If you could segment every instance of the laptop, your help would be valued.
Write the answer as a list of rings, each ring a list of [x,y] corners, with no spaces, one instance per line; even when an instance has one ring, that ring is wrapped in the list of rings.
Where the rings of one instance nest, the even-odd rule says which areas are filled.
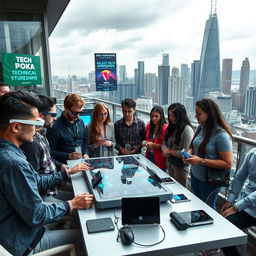
[[[131,197],[127,198],[122,198],[122,225],[127,225],[148,224],[160,224],[160,201],[159,197]]]

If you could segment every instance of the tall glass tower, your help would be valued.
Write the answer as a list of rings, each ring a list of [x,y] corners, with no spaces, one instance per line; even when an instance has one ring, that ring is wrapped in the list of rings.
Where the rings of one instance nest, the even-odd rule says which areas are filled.
[[[208,96],[209,92],[216,91],[220,91],[220,68],[219,45],[219,38],[218,21],[216,11],[216,4],[215,9],[211,8],[211,12],[210,13],[209,18],[206,22],[203,41],[202,45],[200,61],[200,71],[197,100],[198,99]],[[213,0],[212,3],[213,5]]]

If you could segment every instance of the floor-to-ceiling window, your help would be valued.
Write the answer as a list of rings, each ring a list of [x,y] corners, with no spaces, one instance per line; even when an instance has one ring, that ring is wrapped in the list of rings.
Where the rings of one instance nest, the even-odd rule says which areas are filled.
[[[36,56],[40,56],[42,83],[41,85],[23,86],[12,87],[12,90],[23,90],[32,91],[38,94],[39,93],[47,94],[45,84],[45,68],[46,58],[44,54],[44,41],[43,18],[41,14],[29,13],[0,12],[0,53],[10,53],[27,54]],[[3,80],[2,61],[0,55],[0,80]]]

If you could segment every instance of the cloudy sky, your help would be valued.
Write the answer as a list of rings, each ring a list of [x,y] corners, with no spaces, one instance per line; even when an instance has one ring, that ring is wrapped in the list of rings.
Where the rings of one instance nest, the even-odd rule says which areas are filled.
[[[205,23],[209,16],[211,3],[209,0],[91,0],[71,0],[50,38],[50,50],[53,75],[65,76],[70,73],[84,76],[94,69],[94,52],[117,52],[117,65],[126,65],[128,76],[132,76],[138,61],[145,61],[145,72],[157,73],[157,67],[162,61],[162,53],[169,52],[170,66],[180,67],[181,63],[191,64],[195,60],[200,58]],[[233,69],[241,69],[241,64],[245,57],[249,57],[251,69],[256,69],[256,0],[218,0],[217,13],[219,21],[220,53],[221,63],[223,58],[233,58]]]

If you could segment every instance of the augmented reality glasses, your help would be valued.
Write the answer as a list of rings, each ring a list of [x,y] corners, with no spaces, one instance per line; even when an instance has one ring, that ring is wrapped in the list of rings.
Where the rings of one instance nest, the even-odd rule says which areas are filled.
[[[43,119],[31,120],[15,119],[11,119],[10,118],[9,123],[15,123],[15,122],[23,124],[34,125],[37,127],[40,127],[44,125],[44,121]]]
[[[41,114],[46,115],[50,115],[52,117],[57,117],[57,113],[49,112],[41,112]]]
[[[69,110],[72,114],[76,116],[76,115],[81,114],[82,114],[86,111],[84,110],[83,110],[79,112],[74,112],[69,109]]]

